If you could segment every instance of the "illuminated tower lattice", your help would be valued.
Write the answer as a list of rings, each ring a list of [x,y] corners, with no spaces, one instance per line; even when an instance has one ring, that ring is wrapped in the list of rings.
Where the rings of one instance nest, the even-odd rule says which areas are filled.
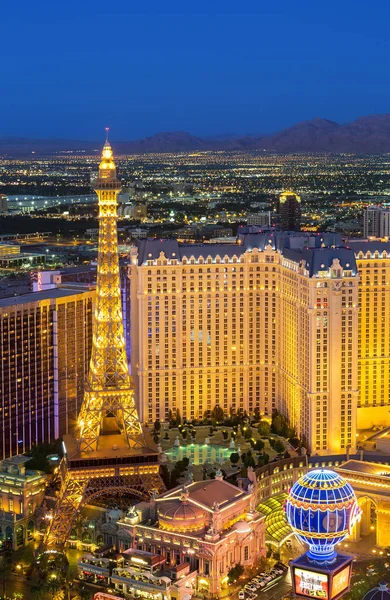
[[[106,139],[95,187],[99,200],[99,236],[96,302],[91,360],[84,398],[78,419],[76,435],[64,437],[65,456],[61,466],[62,484],[53,518],[45,535],[44,544],[48,546],[64,545],[71,530],[74,519],[81,505],[99,495],[120,492],[132,493],[139,497],[146,497],[154,490],[164,489],[159,473],[159,453],[149,433],[144,432],[138,418],[131,379],[128,370],[122,319],[117,236],[117,196],[122,186],[116,176],[116,169],[110,144]]]

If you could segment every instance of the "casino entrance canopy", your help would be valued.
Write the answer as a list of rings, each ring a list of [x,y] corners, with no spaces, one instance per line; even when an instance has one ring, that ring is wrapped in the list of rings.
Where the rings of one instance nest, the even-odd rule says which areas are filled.
[[[260,513],[266,515],[266,543],[278,546],[279,547],[288,539],[294,535],[287,521],[284,509],[284,504],[287,497],[287,493],[281,493],[259,503],[257,509]]]

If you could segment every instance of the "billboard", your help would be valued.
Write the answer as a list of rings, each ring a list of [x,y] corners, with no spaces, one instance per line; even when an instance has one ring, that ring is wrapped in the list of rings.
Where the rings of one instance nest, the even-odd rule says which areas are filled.
[[[310,598],[316,598],[326,600],[330,600],[328,576],[326,573],[321,573],[298,567],[294,567],[294,583],[295,593],[300,596]]]
[[[290,562],[293,587],[295,595],[302,599],[313,598],[328,600],[339,600],[349,589],[353,558],[350,556],[338,554],[335,561],[328,565],[314,565],[305,554],[295,560]]]
[[[341,570],[333,576],[332,581],[331,600],[337,597],[344,592],[349,589],[350,575],[350,564]]]

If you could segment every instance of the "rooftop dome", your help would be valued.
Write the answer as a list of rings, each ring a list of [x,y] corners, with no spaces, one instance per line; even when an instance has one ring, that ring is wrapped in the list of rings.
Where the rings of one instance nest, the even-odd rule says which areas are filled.
[[[390,600],[390,588],[388,587],[386,582],[380,582],[377,587],[368,592],[364,597],[363,600]]]
[[[205,528],[205,524],[207,514],[202,508],[190,502],[185,498],[178,498],[165,501],[158,505],[159,524],[162,529],[174,530],[178,532],[193,531],[191,532],[199,531],[199,532]]]
[[[242,534],[246,534],[251,532],[252,530],[250,526],[247,522],[243,521],[238,521],[233,527],[234,530],[238,532],[236,533]]]

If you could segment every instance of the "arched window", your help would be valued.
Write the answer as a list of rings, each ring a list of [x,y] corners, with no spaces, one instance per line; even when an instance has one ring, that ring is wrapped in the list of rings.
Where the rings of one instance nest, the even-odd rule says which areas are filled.
[[[247,546],[245,546],[244,551],[244,561],[247,561],[249,558],[249,547]]]
[[[17,546],[19,546],[23,545],[24,539],[24,530],[22,526],[20,524],[16,529],[16,542]]]
[[[13,531],[11,527],[9,526],[7,526],[5,532],[5,539],[12,542],[13,538]]]
[[[35,528],[34,523],[33,521],[29,521],[27,527],[27,537],[28,541],[32,541],[34,538],[34,534]]]
[[[85,543],[90,543],[92,542],[90,534],[88,531],[84,531],[82,535],[82,542]]]

